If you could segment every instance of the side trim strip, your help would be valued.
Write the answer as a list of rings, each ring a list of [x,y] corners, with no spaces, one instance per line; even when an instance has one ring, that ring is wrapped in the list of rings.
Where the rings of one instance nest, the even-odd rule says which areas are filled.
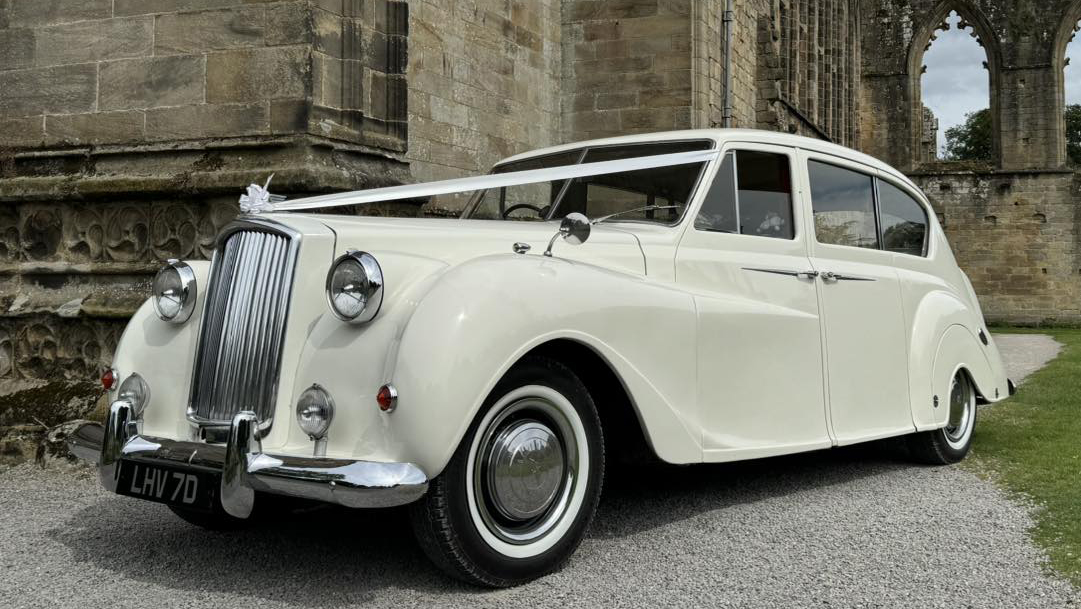
[[[761,268],[743,267],[743,270],[757,272],[790,276],[797,277],[801,276],[801,273],[796,271],[781,269]]]

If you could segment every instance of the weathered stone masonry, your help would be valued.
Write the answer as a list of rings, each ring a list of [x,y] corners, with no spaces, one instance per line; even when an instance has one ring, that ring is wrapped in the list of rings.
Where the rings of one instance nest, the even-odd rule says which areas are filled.
[[[863,39],[861,131],[859,148],[904,170],[925,190],[939,214],[960,265],[968,272],[989,320],[1019,323],[1081,323],[1081,174],[1066,165],[1062,80],[1066,46],[1081,16],[1081,1],[1007,2],[984,0],[894,0],[863,5],[861,26]],[[932,120],[920,101],[920,79],[924,49],[952,9],[971,27],[987,54],[991,96],[989,102],[994,132],[994,159],[987,165],[934,162],[932,146],[926,146],[925,120]]]
[[[291,196],[483,172],[497,159],[528,149],[590,137],[722,125],[725,0],[0,0],[0,385],[12,387],[58,378],[87,378],[109,362],[125,320],[145,296],[150,276],[163,258],[207,258],[216,232],[234,217],[241,188],[274,172],[274,190]],[[1062,56],[1081,14],[1081,0],[736,0],[733,16],[733,124],[824,138],[865,151],[907,171],[929,194],[991,320],[1081,322],[1081,266],[1078,174],[1066,164],[1062,119]],[[958,10],[987,49],[996,145],[993,164],[962,167],[934,162],[918,86],[923,50],[950,10]],[[455,213],[401,206],[378,213]]]

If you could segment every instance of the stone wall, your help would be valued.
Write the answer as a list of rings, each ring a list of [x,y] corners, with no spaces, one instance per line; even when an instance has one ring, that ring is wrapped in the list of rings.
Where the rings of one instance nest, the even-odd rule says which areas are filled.
[[[567,141],[604,137],[622,134],[691,128],[692,102],[692,2],[688,0],[567,0],[563,5],[562,138]]]
[[[925,169],[910,175],[929,197],[939,216],[958,262],[970,277],[988,321],[1028,324],[1081,322],[1081,245],[1078,238],[1081,216],[1081,173],[1069,171],[975,171],[942,166],[938,169]]]
[[[236,0],[10,0],[0,3],[0,384],[95,377],[108,362],[127,318],[145,297],[151,275],[165,258],[208,258],[216,233],[237,214],[237,197],[243,186],[275,172],[274,190],[292,196],[405,182],[410,178],[400,157],[407,144],[405,78],[408,11],[406,3],[389,0],[248,1]]]
[[[860,62],[859,20],[855,2],[848,0],[742,0],[734,3],[732,61],[733,127],[759,128],[782,131],[826,139],[846,145],[854,145],[858,137]],[[694,125],[704,127],[722,126],[724,99],[724,0],[694,4]]]
[[[487,171],[498,159],[528,150],[560,143],[561,4],[559,0],[495,0],[462,2],[455,0],[417,0],[410,3],[409,110],[409,145],[406,155],[416,181],[445,179]]]
[[[906,171],[923,188],[939,212],[959,262],[971,278],[988,319],[1013,323],[1081,323],[1081,224],[1077,215],[1081,200],[1078,173],[1066,165],[1062,112],[1064,51],[1081,13],[1079,0],[1053,0],[1044,3],[983,0],[892,0],[861,4],[862,53],[862,98],[860,148]],[[922,106],[920,88],[923,55],[950,11],[955,9],[986,51],[995,156],[989,164],[935,162],[933,145],[928,145],[936,119]]]

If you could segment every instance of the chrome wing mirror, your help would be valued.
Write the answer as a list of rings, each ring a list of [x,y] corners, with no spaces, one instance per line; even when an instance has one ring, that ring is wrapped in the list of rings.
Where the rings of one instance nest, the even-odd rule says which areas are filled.
[[[553,236],[549,242],[546,250],[543,256],[552,257],[551,253],[554,243],[558,237],[562,237],[565,241],[573,245],[579,245],[587,241],[591,232],[591,223],[588,217],[583,214],[576,212],[568,213],[563,219],[558,232]]]

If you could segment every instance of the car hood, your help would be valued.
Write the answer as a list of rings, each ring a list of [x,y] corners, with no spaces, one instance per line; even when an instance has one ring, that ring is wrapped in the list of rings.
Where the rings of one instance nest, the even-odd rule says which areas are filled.
[[[288,226],[303,233],[310,228],[313,219],[335,233],[335,256],[351,249],[366,251],[379,258],[380,254],[401,254],[432,259],[452,266],[480,256],[505,253],[512,254],[514,243],[524,243],[531,247],[526,255],[542,255],[549,241],[558,231],[559,222],[529,222],[419,218],[393,218],[292,213],[271,213],[258,216]],[[633,233],[610,226],[594,226],[586,244],[575,246],[558,239],[552,248],[555,257],[579,261],[629,273],[643,275],[647,272],[644,255],[638,239]]]

